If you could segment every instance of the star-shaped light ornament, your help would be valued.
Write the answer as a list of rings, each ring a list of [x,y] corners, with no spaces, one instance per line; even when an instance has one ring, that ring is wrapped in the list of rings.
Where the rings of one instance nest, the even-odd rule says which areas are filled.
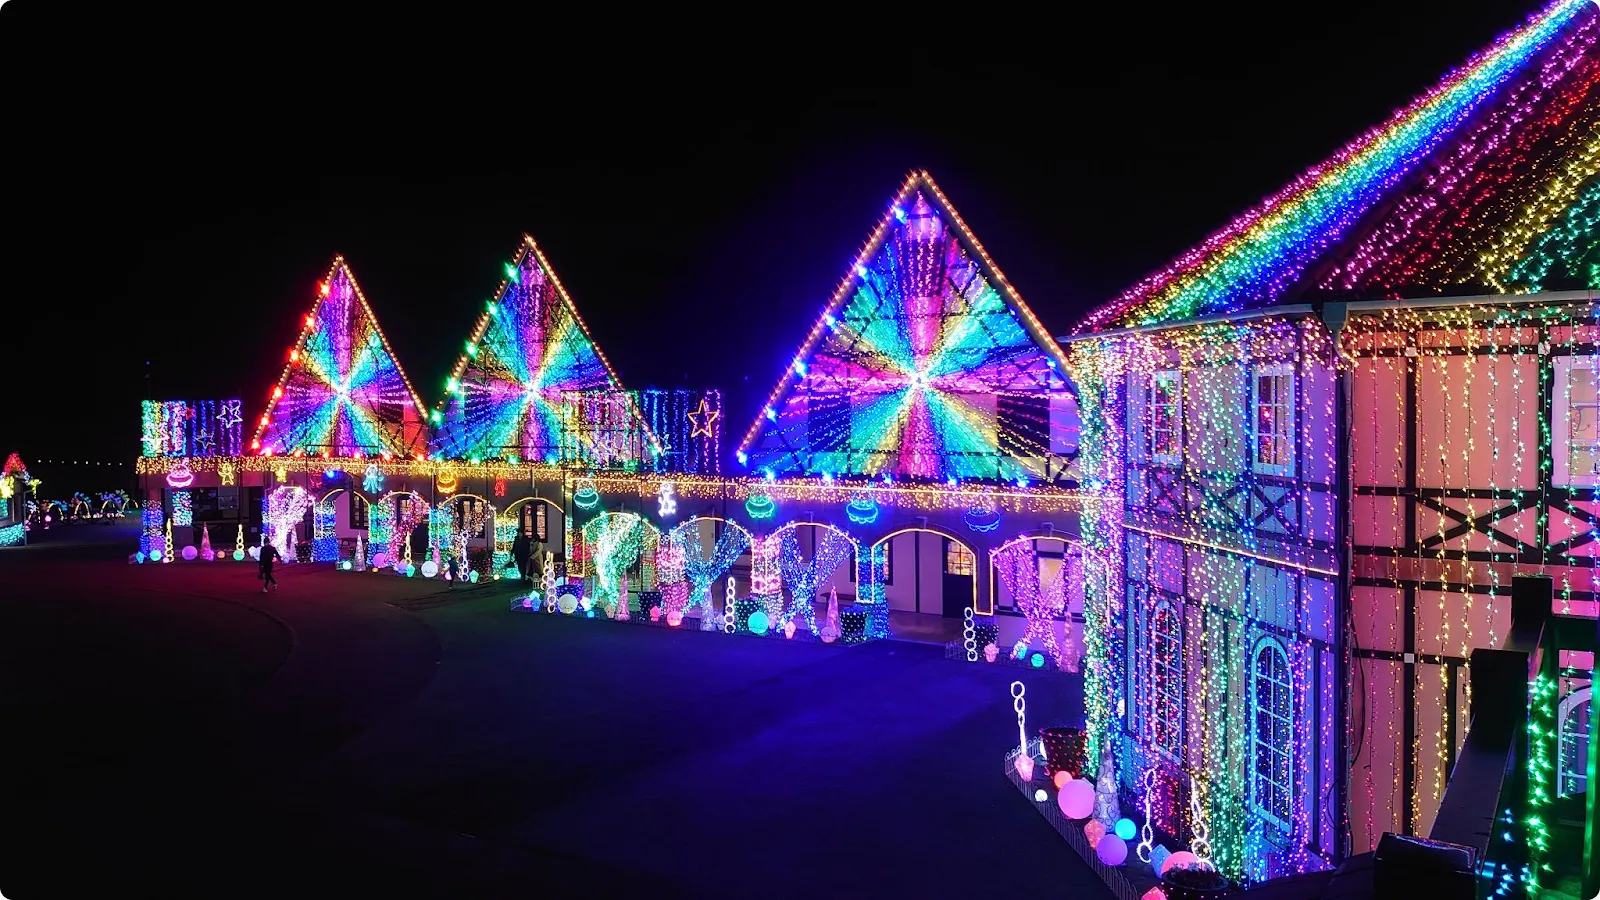
[[[688,414],[691,425],[691,437],[703,436],[709,439],[713,436],[712,429],[720,414],[719,410],[710,409],[706,400],[703,396],[697,410]]]
[[[238,402],[229,402],[224,405],[222,411],[218,414],[217,419],[225,428],[231,428],[241,423],[242,421]]]

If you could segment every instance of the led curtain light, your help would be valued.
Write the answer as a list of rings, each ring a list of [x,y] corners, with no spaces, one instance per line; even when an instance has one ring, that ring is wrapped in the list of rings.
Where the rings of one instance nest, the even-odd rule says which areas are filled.
[[[1009,285],[924,171],[909,178],[740,446],[740,460],[752,469],[781,474],[879,475],[921,481],[974,479],[1012,481],[1064,478],[1071,439],[1061,351]]]
[[[525,235],[513,260],[505,266],[505,279],[479,319],[446,386],[446,398],[433,418],[438,431],[433,442],[436,452],[454,459],[490,459],[555,463],[561,453],[563,421],[561,398],[564,393],[597,390],[621,391],[620,380],[591,337],[572,300],[531,237]]]
[[[403,457],[421,449],[422,431],[421,404],[393,353],[343,257],[337,257],[318,291],[318,301],[304,320],[302,332],[289,353],[289,361],[260,422],[252,449],[266,455],[306,454],[350,457],[389,454]]]
[[[1170,322],[1272,304],[1304,277],[1333,245],[1348,239],[1366,212],[1384,202],[1428,163],[1448,163],[1448,142],[1459,137],[1486,105],[1504,101],[1516,103],[1515,83],[1526,77],[1562,78],[1562,71],[1542,67],[1536,62],[1545,51],[1582,55],[1593,38],[1594,0],[1558,0],[1469,62],[1432,91],[1398,112],[1386,125],[1372,129],[1213,236],[1084,321],[1082,331]],[[1550,102],[1548,95],[1561,93],[1557,85],[1535,97],[1524,95],[1524,103]],[[1573,111],[1576,116],[1594,115],[1593,100]],[[1428,236],[1430,246],[1442,246],[1436,236]],[[1452,187],[1455,180],[1446,178],[1438,187]],[[1572,69],[1582,79],[1586,66]],[[1490,141],[1496,147],[1507,146],[1503,140]],[[1447,156],[1435,155],[1444,146]]]

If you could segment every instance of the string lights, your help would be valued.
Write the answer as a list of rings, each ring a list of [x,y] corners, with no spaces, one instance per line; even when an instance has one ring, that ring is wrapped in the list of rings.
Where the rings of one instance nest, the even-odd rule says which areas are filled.
[[[740,463],[779,474],[884,475],[915,481],[983,479],[1023,484],[1067,479],[1071,436],[1067,409],[1051,397],[1067,398],[1061,351],[998,270],[925,171],[911,174],[739,446]]]
[[[388,343],[343,256],[337,256],[319,287],[317,298],[289,352],[287,365],[272,392],[250,448],[266,456],[300,453],[362,458],[387,454],[403,457],[421,449],[423,432],[422,405]]]

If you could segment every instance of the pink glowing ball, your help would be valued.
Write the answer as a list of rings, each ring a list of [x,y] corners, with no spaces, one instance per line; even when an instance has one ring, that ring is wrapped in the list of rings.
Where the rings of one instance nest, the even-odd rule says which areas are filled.
[[[1033,759],[1028,754],[1020,754],[1014,761],[1014,767],[1017,772],[1023,781],[1031,781],[1035,764]]]
[[[1163,875],[1177,868],[1199,868],[1200,864],[1198,857],[1190,851],[1178,851],[1171,854],[1167,859],[1162,868]]]
[[[1096,853],[1100,861],[1107,866],[1120,866],[1126,861],[1128,854],[1127,842],[1115,834],[1105,834],[1096,844]]]
[[[668,613],[666,617],[667,623],[670,627],[678,627],[681,623],[683,618],[681,612],[673,611]]]
[[[1060,770],[1053,776],[1053,782],[1058,791],[1064,787],[1066,783],[1072,780],[1071,774],[1065,770]]]
[[[1098,847],[1101,841],[1108,832],[1104,824],[1097,820],[1090,820],[1084,827],[1084,833],[1091,847]]]
[[[1086,819],[1092,814],[1095,800],[1095,791],[1093,785],[1084,779],[1074,779],[1069,781],[1061,788],[1057,798],[1058,806],[1063,815],[1070,819]]]

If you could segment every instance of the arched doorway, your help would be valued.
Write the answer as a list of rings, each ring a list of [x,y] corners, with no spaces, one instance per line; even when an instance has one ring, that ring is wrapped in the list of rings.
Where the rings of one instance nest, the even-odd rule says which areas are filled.
[[[408,489],[386,493],[369,507],[369,563],[376,567],[392,566],[401,571],[411,561],[416,550],[413,532],[425,528],[429,520],[430,506],[419,493]],[[422,544],[426,545],[427,538],[425,530]]]
[[[1017,643],[1045,652],[1054,664],[1073,672],[1083,657],[1083,613],[1089,592],[1106,590],[1111,572],[1104,558],[1072,536],[1048,532],[1020,535],[989,551],[990,604],[999,626],[1004,619],[1009,627],[998,627],[998,641],[1004,648]]]
[[[495,521],[495,508],[485,497],[471,493],[456,493],[441,502],[430,517],[430,545],[440,550],[443,556],[457,560],[461,577],[467,579],[469,571],[473,571],[471,560],[474,540],[482,547],[486,529]],[[492,549],[482,561],[482,568],[476,569],[482,577],[493,573]]]
[[[858,539],[831,524],[814,522],[789,522],[761,540],[777,544],[768,546],[776,552],[782,590],[787,599],[773,619],[777,630],[782,631],[796,618],[804,622],[810,633],[817,634],[817,605],[822,598],[836,592],[842,580],[850,598],[859,598],[857,581],[861,549]]]
[[[512,547],[519,530],[529,533],[531,541],[530,558],[536,561],[535,569],[539,568],[546,552],[552,553],[558,561],[565,562],[565,510],[554,501],[544,497],[533,496],[517,499],[495,517],[495,571],[515,570],[515,563],[511,556]]]
[[[329,491],[317,500],[313,508],[312,551],[312,561],[317,562],[337,562],[340,558],[336,496],[348,492],[352,503],[356,502],[354,498],[360,497],[363,503],[367,502],[359,493],[349,492],[347,488],[339,487]]]
[[[1559,761],[1558,796],[1569,796],[1586,793],[1587,785],[1589,744],[1591,729],[1591,687],[1586,685],[1571,691],[1560,701],[1558,709]]]
[[[949,532],[924,526],[899,528],[878,539],[872,546],[875,557],[882,547],[880,570],[876,576],[881,585],[891,613],[918,614],[960,620],[969,606],[978,611],[977,554],[973,547]]]
[[[615,617],[620,606],[630,603],[629,597],[637,591],[653,589],[655,582],[655,560],[662,537],[658,528],[638,514],[626,512],[605,512],[583,525],[584,545],[588,554],[585,582],[585,595],[589,606],[597,604],[605,608],[608,614]]]
[[[684,616],[699,610],[702,630],[722,630],[725,624],[713,586],[730,572],[734,565],[753,546],[753,537],[745,527],[732,520],[715,516],[695,516],[681,523],[665,535],[658,550],[656,565],[664,609],[670,625],[676,625]]]

